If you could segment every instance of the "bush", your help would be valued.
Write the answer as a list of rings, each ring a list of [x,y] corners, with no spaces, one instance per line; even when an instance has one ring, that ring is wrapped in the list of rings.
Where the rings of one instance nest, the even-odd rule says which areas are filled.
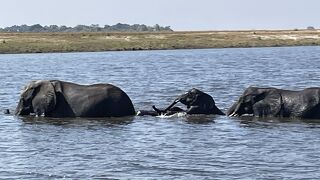
[[[39,24],[37,24],[29,26],[24,24],[19,26],[15,25],[10,27],[0,28],[0,32],[144,32],[173,31],[170,27],[171,26],[167,26],[163,27],[157,24],[154,26],[147,26],[143,24],[133,24],[135,25],[123,24],[119,23],[111,26],[107,25],[103,27],[101,27],[97,24],[93,24],[89,26],[87,25],[78,25],[74,27],[60,26],[60,27],[56,25],[42,26]]]

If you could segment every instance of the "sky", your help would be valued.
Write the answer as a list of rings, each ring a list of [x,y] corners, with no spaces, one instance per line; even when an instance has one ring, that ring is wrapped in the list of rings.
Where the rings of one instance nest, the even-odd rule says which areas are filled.
[[[81,24],[87,25],[98,24],[101,26],[107,25],[113,25],[117,23],[154,25],[171,26],[171,28],[178,31],[205,30],[242,30],[265,29],[286,29],[305,28],[309,26],[320,28],[320,0],[2,0],[0,8],[0,27],[25,24],[30,25],[36,24],[47,25],[51,24],[73,26]]]

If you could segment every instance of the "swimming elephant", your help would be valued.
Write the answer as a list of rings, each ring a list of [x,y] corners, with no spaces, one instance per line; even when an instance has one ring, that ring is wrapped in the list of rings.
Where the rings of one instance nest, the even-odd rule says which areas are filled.
[[[186,114],[212,114],[225,115],[221,110],[216,107],[215,102],[211,96],[195,88],[194,88],[181,95],[175,99],[173,103],[163,110],[161,110],[153,106],[153,108],[156,113],[152,114],[162,115],[160,114],[169,115],[179,112],[186,112]],[[173,107],[179,102],[187,106],[187,109],[185,110],[182,109],[177,107]]]
[[[261,117],[287,117],[310,118],[320,118],[320,88],[309,88],[299,91],[284,90],[275,88],[268,88],[248,87],[240,97],[229,109],[227,113],[228,116],[238,116],[249,115]]]
[[[135,111],[132,102],[126,93],[116,86],[109,84],[80,85],[69,82],[65,82],[56,80],[41,80],[39,81],[32,81],[26,86],[21,94],[20,100],[15,112],[16,115],[27,115],[34,114],[39,116],[42,115],[50,117],[118,117],[135,115]]]

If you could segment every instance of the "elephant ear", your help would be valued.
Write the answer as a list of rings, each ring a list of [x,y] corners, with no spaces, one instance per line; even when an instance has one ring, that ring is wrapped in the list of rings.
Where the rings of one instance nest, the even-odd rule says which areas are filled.
[[[192,100],[189,105],[192,106],[197,105],[199,99],[199,95],[197,94],[193,94],[192,96]]]
[[[35,82],[36,89],[36,93],[34,99],[33,97],[32,103],[34,110],[37,115],[42,115],[42,114],[46,115],[54,109],[56,104],[56,97],[55,90],[53,86],[50,81],[39,81]]]
[[[195,88],[194,88],[190,90],[189,93],[192,98],[192,101],[190,102],[190,106],[198,105],[201,100],[201,96],[202,97],[204,93],[201,91]]]
[[[20,95],[22,99],[24,99],[26,101],[33,98],[33,96],[35,92],[35,90],[34,85],[35,81],[31,81],[27,86],[25,86],[21,93],[21,95]]]
[[[61,82],[57,80],[51,80],[50,83],[52,84],[55,91],[57,94],[57,92],[62,93],[62,89]]]
[[[281,113],[282,101],[281,93],[275,90],[271,90],[273,91],[264,92],[255,97],[255,102],[256,102],[253,106],[254,115],[257,116],[261,117],[266,116],[277,116]]]

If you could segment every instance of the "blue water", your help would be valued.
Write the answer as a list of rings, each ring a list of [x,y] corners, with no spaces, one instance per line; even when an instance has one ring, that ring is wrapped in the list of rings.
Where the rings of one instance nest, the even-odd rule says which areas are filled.
[[[320,137],[320,123],[301,120],[231,118],[223,116],[197,116],[162,118],[156,117],[137,117],[113,119],[87,119],[83,118],[67,119],[33,118],[23,118],[0,114],[0,178],[25,179],[58,179],[62,178],[73,179],[111,178],[120,179],[281,179],[301,179],[305,178],[316,179],[320,178]],[[75,53],[0,55],[0,111],[8,108],[13,111],[18,101],[21,89],[29,80],[56,79],[83,84],[102,83],[111,83],[123,89],[131,97],[136,109],[151,109],[152,104],[158,107],[166,107],[180,94],[195,87],[213,96],[219,109],[226,111],[248,85],[269,86],[296,90],[319,85],[320,70],[320,47],[292,47],[286,48],[215,49],[201,50],[150,51],[128,52]]]

